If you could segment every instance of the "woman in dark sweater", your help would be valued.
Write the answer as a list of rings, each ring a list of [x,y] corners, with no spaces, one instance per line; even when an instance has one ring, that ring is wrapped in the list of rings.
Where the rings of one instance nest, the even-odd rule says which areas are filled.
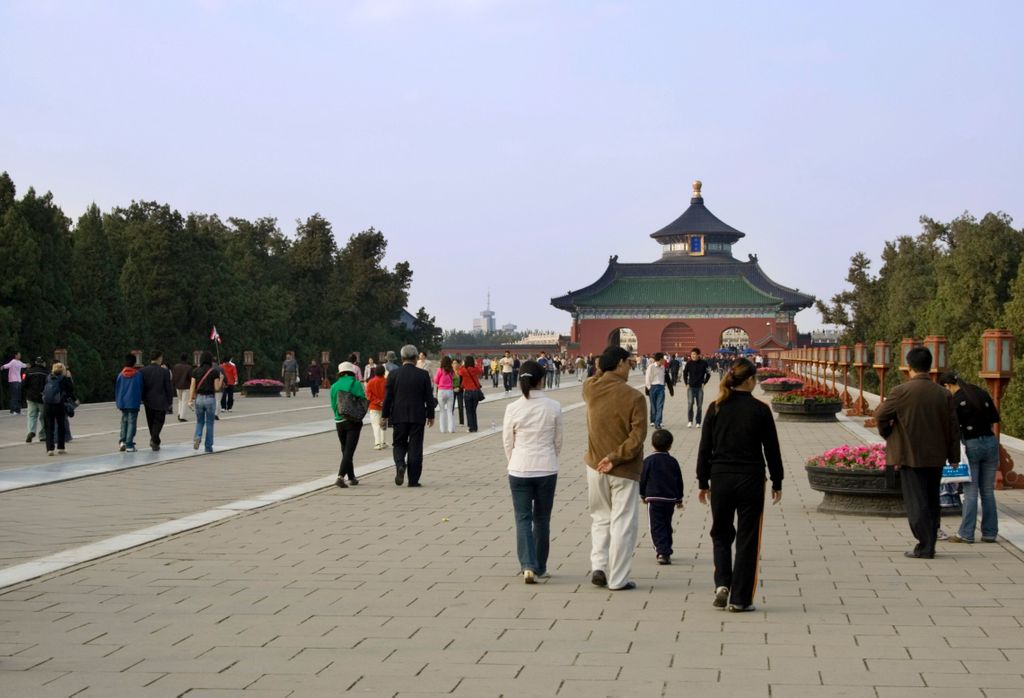
[[[756,384],[756,366],[748,360],[739,358],[731,367],[722,381],[718,398],[708,409],[703,425],[697,463],[699,501],[706,505],[710,499],[713,521],[711,536],[713,541],[715,589],[714,606],[734,612],[753,611],[765,493],[765,469],[766,463],[772,484],[772,502],[777,505],[782,495],[783,468],[777,432],[770,408],[750,394]],[[734,562],[732,546],[736,543]]]

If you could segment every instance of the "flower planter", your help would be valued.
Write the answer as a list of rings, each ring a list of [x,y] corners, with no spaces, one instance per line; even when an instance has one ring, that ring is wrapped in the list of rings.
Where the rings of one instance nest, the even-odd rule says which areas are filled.
[[[243,386],[242,391],[246,397],[253,397],[280,396],[283,389],[283,387],[275,386]]]
[[[799,389],[803,387],[803,383],[799,382],[783,383],[762,383],[759,385],[764,392],[773,393],[781,393]]]
[[[812,466],[805,466],[811,488],[824,493],[824,497],[818,508],[818,512],[852,514],[867,516],[902,516],[906,514],[903,503],[898,470],[888,466],[883,470],[869,470],[831,469]]]
[[[776,421],[827,422],[837,422],[836,414],[842,410],[842,402],[818,402],[812,399],[808,399],[800,403],[771,402],[771,406],[776,415]]]

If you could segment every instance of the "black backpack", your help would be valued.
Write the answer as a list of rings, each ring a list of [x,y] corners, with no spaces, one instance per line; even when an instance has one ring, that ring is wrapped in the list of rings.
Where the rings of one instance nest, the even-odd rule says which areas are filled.
[[[58,405],[63,402],[62,390],[63,376],[51,375],[48,377],[42,393],[43,404]]]

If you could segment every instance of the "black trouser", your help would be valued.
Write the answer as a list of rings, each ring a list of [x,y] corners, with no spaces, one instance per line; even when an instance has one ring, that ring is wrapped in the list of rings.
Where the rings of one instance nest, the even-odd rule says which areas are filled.
[[[713,523],[711,531],[714,553],[714,577],[716,587],[723,586],[730,589],[729,603],[742,606],[751,604],[756,589],[761,529],[765,494],[765,479],[762,473],[740,474],[712,474],[710,492]],[[735,540],[735,560],[733,560],[732,547]]]
[[[354,463],[353,459],[358,443],[361,431],[362,423],[344,419],[336,423],[336,428],[341,448],[341,459],[338,477],[343,478],[347,476],[350,480],[355,480]]]
[[[672,542],[672,517],[676,506],[675,502],[667,501],[647,500],[651,536],[657,556],[669,556],[673,555]]]
[[[152,446],[159,447],[161,443],[160,435],[165,422],[166,413],[166,409],[155,409],[144,404],[145,417],[150,434],[150,442]]]
[[[477,414],[477,407],[479,402],[478,393],[474,390],[463,391],[465,406],[467,427],[469,432],[474,432],[478,431]]]
[[[408,483],[411,487],[419,482],[422,470],[423,454],[424,424],[404,423],[391,423],[393,431],[392,441],[394,461],[397,467],[405,467],[408,477]]]
[[[502,372],[503,384],[504,390],[507,392],[512,390],[514,386],[513,374],[510,370],[510,372]]]
[[[940,525],[940,499],[939,492],[943,467],[900,467],[901,488],[906,511],[911,530],[918,542],[914,549],[917,554],[934,555],[938,530]]]
[[[233,398],[234,389],[234,385],[226,385],[223,389],[221,400],[221,408],[224,410],[229,410],[233,409],[234,397]]]
[[[454,398],[457,409],[459,425],[465,424],[464,397],[464,391],[460,389],[454,393]]]
[[[54,450],[54,441],[56,437],[57,448],[61,450],[65,449],[66,429],[66,410],[64,404],[44,404],[43,409],[43,414],[46,437],[46,448],[48,452]]]

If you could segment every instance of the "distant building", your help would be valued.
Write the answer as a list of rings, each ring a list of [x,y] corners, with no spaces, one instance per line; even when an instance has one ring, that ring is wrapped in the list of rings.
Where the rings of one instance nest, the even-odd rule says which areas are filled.
[[[501,327],[502,331],[510,333],[517,331],[517,325],[512,323],[507,323]]]
[[[813,346],[831,346],[838,345],[840,336],[840,331],[833,329],[819,329],[810,332],[810,344]]]
[[[488,291],[487,298],[487,308],[480,313],[480,317],[473,320],[473,331],[476,332],[489,334],[496,331],[496,326],[495,313],[490,308],[490,295]]]

